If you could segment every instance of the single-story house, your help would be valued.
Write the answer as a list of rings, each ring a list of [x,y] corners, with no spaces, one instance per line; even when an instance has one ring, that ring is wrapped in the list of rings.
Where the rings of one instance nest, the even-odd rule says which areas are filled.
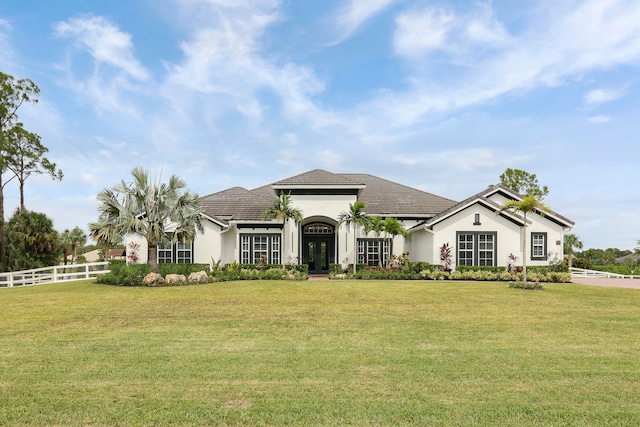
[[[524,221],[523,215],[508,211],[500,212],[501,205],[508,200],[519,200],[523,197],[500,185],[488,188],[461,202],[456,201],[367,174],[337,173],[316,169],[251,190],[235,187],[201,197],[200,202],[204,210],[204,232],[197,235],[194,241],[158,248],[158,262],[230,263],[255,264],[262,262],[273,264],[308,264],[310,274],[328,272],[330,264],[348,264],[355,260],[375,267],[381,255],[384,259],[407,252],[410,261],[422,261],[434,264],[440,264],[440,247],[447,244],[451,247],[453,265],[478,266],[506,266],[513,255],[521,262]],[[563,235],[575,225],[572,221],[552,211],[542,214],[536,213],[527,215],[527,265],[546,265],[563,259]],[[357,201],[365,202],[368,216],[393,217],[398,219],[408,232],[406,236],[394,236],[389,245],[383,235],[378,238],[371,232],[366,235],[361,228],[357,230],[355,248],[352,228],[338,222],[337,217]],[[264,211],[272,206],[280,192],[290,195],[292,206],[302,211],[302,223],[263,218]],[[140,245],[126,245],[138,249],[139,262],[146,262],[146,241],[139,236],[129,236],[128,240]]]

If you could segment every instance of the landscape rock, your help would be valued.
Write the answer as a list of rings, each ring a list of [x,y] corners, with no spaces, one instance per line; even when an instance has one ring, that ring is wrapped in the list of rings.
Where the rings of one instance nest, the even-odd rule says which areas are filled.
[[[146,285],[155,285],[164,283],[164,279],[159,273],[155,273],[153,272],[148,274],[144,277],[143,282]]]
[[[204,271],[201,271],[197,272],[193,272],[189,274],[188,280],[191,282],[203,283],[207,283],[209,279],[207,273]]]
[[[177,284],[179,283],[183,283],[187,280],[185,276],[180,274],[167,274],[165,278],[165,282],[169,285]]]

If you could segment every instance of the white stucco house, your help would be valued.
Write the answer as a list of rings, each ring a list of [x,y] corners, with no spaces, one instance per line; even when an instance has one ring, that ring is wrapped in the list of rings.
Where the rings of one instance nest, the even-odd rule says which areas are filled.
[[[205,196],[200,199],[204,212],[204,233],[200,233],[193,242],[158,248],[158,262],[230,263],[235,261],[242,264],[257,263],[262,259],[271,264],[288,263],[308,263],[310,274],[327,273],[330,265],[352,263],[355,254],[359,263],[378,265],[378,249],[380,245],[383,259],[408,251],[410,261],[422,261],[434,264],[440,264],[440,247],[446,243],[451,247],[454,266],[506,266],[512,253],[521,261],[524,217],[510,212],[499,212],[502,202],[512,199],[520,200],[521,196],[502,186],[494,186],[459,202],[367,174],[337,173],[316,169],[251,190],[235,187]],[[527,265],[544,265],[563,259],[563,235],[574,226],[573,222],[552,211],[544,214],[528,214],[527,219]],[[390,245],[379,244],[373,233],[365,235],[362,229],[357,231],[355,249],[352,229],[336,222],[340,213],[349,210],[349,204],[362,200],[367,206],[366,213],[371,216],[396,217],[408,231],[407,237],[396,236]],[[291,195],[292,205],[302,212],[304,220],[298,225],[292,221],[264,220],[263,214],[281,192]],[[128,241],[138,244],[139,262],[146,262],[146,242],[139,236],[128,236]]]

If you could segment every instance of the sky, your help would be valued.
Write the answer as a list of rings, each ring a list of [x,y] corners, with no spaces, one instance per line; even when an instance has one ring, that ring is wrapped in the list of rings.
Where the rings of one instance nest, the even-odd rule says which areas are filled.
[[[97,220],[97,192],[130,178],[133,167],[143,167],[164,181],[174,174],[185,180],[189,188],[202,196],[235,186],[251,189],[317,168],[337,173],[367,173],[459,201],[496,184],[507,167],[535,173],[541,185],[549,186],[546,205],[576,223],[573,231],[588,248],[634,249],[640,236],[640,3],[636,0],[464,0],[108,0],[1,0],[0,5],[0,72],[35,81],[41,91],[38,103],[25,105],[18,111],[25,128],[40,135],[51,160],[65,173],[61,182],[43,175],[30,177],[25,188],[26,208],[48,214],[59,232]],[[7,218],[19,204],[17,185],[12,182],[5,187]]]

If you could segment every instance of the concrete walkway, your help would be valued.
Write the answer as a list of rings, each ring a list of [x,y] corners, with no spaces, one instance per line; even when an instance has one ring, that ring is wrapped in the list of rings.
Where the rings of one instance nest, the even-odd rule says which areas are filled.
[[[640,279],[623,279],[601,278],[593,278],[573,277],[571,283],[588,285],[593,286],[612,287],[623,288],[640,289]]]

